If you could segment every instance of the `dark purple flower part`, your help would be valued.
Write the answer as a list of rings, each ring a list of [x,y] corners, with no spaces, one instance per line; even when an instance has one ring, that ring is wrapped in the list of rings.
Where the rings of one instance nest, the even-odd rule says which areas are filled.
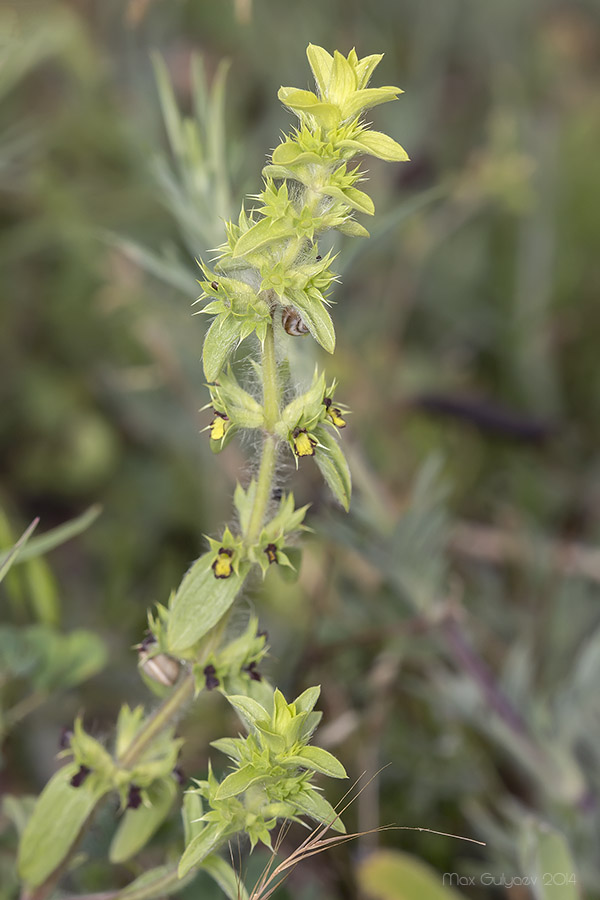
[[[149,647],[156,643],[156,639],[154,635],[150,633],[144,638],[138,646],[139,651],[142,652],[146,651]]]
[[[64,726],[61,731],[58,744],[60,750],[65,750],[69,748],[74,734],[72,728],[68,726]]]
[[[220,685],[220,681],[216,676],[216,672],[215,668],[211,663],[204,668],[203,672],[205,676],[206,682],[206,689],[210,691],[216,688]]]
[[[268,640],[268,633],[266,630],[262,630],[257,632],[257,637],[264,637],[266,643]]]
[[[80,787],[81,785],[89,775],[91,773],[91,769],[85,765],[81,765],[79,769],[73,776],[70,781],[70,785],[76,788]]]
[[[275,544],[269,543],[266,547],[264,551],[267,556],[269,564],[278,563],[277,554],[277,548]]]
[[[175,779],[180,786],[184,786],[188,780],[186,774],[180,766],[176,766],[173,771],[173,775]]]
[[[243,669],[246,671],[252,680],[258,681],[258,682],[262,681],[262,676],[258,670],[256,670],[257,662],[253,661]]]
[[[141,788],[135,784],[131,784],[129,788],[128,796],[127,809],[137,809],[142,803]]]

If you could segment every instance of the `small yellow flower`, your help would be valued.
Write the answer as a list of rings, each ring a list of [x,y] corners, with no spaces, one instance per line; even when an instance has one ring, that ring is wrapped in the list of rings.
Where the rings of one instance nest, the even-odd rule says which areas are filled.
[[[346,421],[343,417],[340,409],[332,406],[332,402],[331,398],[325,397],[323,401],[326,408],[326,413],[334,425],[339,428],[343,428],[346,427]]]
[[[215,416],[210,424],[210,439],[216,441],[222,440],[227,430],[229,422],[229,419],[226,415],[215,410]]]
[[[305,429],[296,428],[293,432],[292,435],[293,442],[296,455],[300,457],[309,456],[314,456],[315,452],[315,446],[317,445],[317,441],[309,435]]]
[[[220,579],[228,578],[232,573],[232,561],[233,551],[227,548],[221,547],[218,552],[218,554],[212,565],[215,578]]]

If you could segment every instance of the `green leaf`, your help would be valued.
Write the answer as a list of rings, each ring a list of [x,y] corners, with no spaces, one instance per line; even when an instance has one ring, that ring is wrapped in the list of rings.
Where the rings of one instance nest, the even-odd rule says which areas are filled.
[[[314,458],[325,480],[336,498],[347,512],[349,509],[351,490],[351,474],[345,457],[339,445],[333,436],[321,426],[313,431],[320,445],[316,449]]]
[[[300,766],[336,778],[346,778],[347,774],[342,764],[329,752],[321,748],[313,746],[306,746],[300,750],[292,757],[288,758],[287,762],[293,762]]]
[[[306,788],[294,796],[292,801],[301,813],[309,816],[319,822],[327,825],[334,830],[342,833],[346,832],[345,826],[330,803],[317,791],[311,788]]]
[[[140,851],[147,843],[168,815],[177,792],[177,788],[173,777],[168,777],[155,782],[147,789],[147,793],[150,806],[142,805],[137,809],[126,809],[111,843],[109,853],[109,861],[114,864],[121,863],[129,859]]]
[[[343,189],[334,185],[332,186],[328,185],[323,188],[323,193],[336,199],[354,209],[372,216],[375,211],[374,204],[371,198],[366,193],[354,188],[350,187]]]
[[[319,100],[315,94],[311,92],[288,87],[281,87],[278,93],[278,97],[283,104],[291,109],[312,115],[318,123],[327,129],[337,127],[341,120],[341,112],[337,105]]]
[[[206,379],[210,382],[214,382],[218,377],[229,355],[240,338],[240,320],[232,315],[219,315],[213,321],[206,334],[203,349],[203,366]]]
[[[92,632],[81,628],[61,637],[61,661],[60,670],[53,675],[53,683],[63,688],[72,687],[88,679],[103,669],[107,661],[107,649],[102,639]]]
[[[0,557],[0,582],[1,582],[21,553],[30,536],[38,524],[39,519],[34,519],[12,548],[4,553]]]
[[[344,118],[347,119],[355,117],[364,110],[396,99],[402,92],[399,88],[392,86],[385,86],[378,88],[368,88],[357,91],[344,102],[343,107]]]
[[[294,703],[296,707],[297,712],[312,712],[319,698],[321,691],[320,685],[318,686],[314,686],[307,689],[295,699]]]
[[[29,541],[27,546],[19,551],[19,562],[43,555],[83,532],[97,519],[101,512],[101,506],[93,505],[80,516]],[[0,580],[2,576],[2,568],[7,558],[14,551],[10,550],[0,555]],[[24,534],[30,535],[32,529],[31,525]]]
[[[1,810],[3,816],[13,824],[19,836],[23,834],[28,821],[32,814],[36,804],[37,798],[33,796],[26,795],[16,796],[8,794],[2,799]]]
[[[346,102],[355,92],[357,85],[357,81],[356,76],[349,62],[337,49],[334,54],[330,85],[327,94],[328,98],[334,103],[345,109]]]
[[[218,622],[231,606],[242,587],[249,568],[247,563],[241,563],[239,574],[233,573],[226,579],[216,579],[211,567],[214,555],[209,552],[200,557],[189,569],[175,595],[170,612],[167,633],[167,651],[176,656],[188,650]]]
[[[574,863],[571,853],[564,837],[561,833],[542,822],[528,820],[525,826],[521,849],[522,864],[526,874],[530,879],[532,890],[536,900],[579,900],[580,893],[577,887],[577,877]]]
[[[335,349],[335,332],[333,322],[330,315],[322,302],[317,300],[310,300],[303,291],[289,291],[288,295],[293,305],[302,315],[302,319],[317,342],[329,353],[333,353]]]
[[[178,870],[178,874],[180,878],[184,877],[193,867],[197,866],[222,843],[226,836],[227,832],[221,823],[207,824],[199,834],[194,837],[186,849],[179,863]]]
[[[245,534],[248,530],[250,519],[254,506],[257,484],[255,479],[252,479],[245,490],[239,482],[237,482],[234,494],[234,504],[239,518],[239,522],[242,534]]]
[[[372,854],[358,866],[358,881],[361,891],[373,900],[459,900],[463,895],[443,884],[442,875],[409,854],[391,850],[379,850]]]
[[[263,218],[253,225],[248,231],[241,235],[236,244],[233,253],[233,257],[239,257],[255,251],[271,242],[294,236],[294,230],[290,221],[285,218],[274,220],[274,221],[269,218]]]
[[[249,788],[255,782],[260,781],[263,776],[251,765],[246,765],[231,772],[221,783],[215,795],[215,800],[219,801],[239,795]]]
[[[250,726],[254,726],[259,723],[268,721],[270,717],[267,711],[263,706],[255,700],[249,697],[242,695],[229,695],[227,698],[229,702],[241,716],[244,721]]]
[[[176,869],[170,865],[164,865],[149,870],[145,872],[128,885],[115,896],[114,900],[150,900],[172,895],[180,891],[194,880],[196,873],[187,878],[179,879]]]
[[[158,53],[154,52],[151,55],[161,108],[169,142],[173,155],[177,158],[182,158],[184,151],[184,144],[181,118],[169,76],[168,70],[162,58]]]
[[[340,146],[354,149],[359,152],[368,154],[386,161],[405,161],[409,160],[409,156],[402,146],[386,134],[372,130],[368,130],[361,133],[359,137],[353,140],[341,141]]]
[[[272,155],[273,167],[282,166],[282,167],[300,164],[321,164],[324,159],[314,152],[305,150],[295,141],[286,141],[275,148]],[[270,174],[268,165],[266,174]],[[274,173],[272,177],[278,177]]]
[[[109,232],[104,232],[103,235],[108,243],[118,248],[121,253],[146,272],[182,293],[188,297],[197,290],[197,281],[192,270],[187,268],[184,264],[177,259],[172,258],[165,253],[161,255],[131,240]]]
[[[32,677],[35,688],[41,690],[51,690],[71,687],[91,677],[104,667],[107,657],[106,647],[101,639],[92,632],[83,629],[79,629],[65,635],[45,625],[34,625],[25,630],[29,653],[35,656],[37,663],[36,670]]]
[[[209,742],[211,746],[233,759],[237,761],[239,760],[239,747],[236,739],[228,738],[224,738]]]
[[[103,795],[108,792],[109,787],[95,780],[93,772],[79,788],[73,788],[69,782],[79,768],[75,762],[59,770],[49,781],[40,795],[22,837],[18,855],[18,872],[23,881],[30,887],[37,887],[52,873],[67,855],[86,821]]]
[[[323,48],[317,45],[309,44],[306,53],[313,74],[321,95],[324,95],[330,82],[333,64],[333,57]]]
[[[215,881],[223,891],[229,900],[248,900],[248,894],[238,875],[232,867],[222,858],[214,854],[211,854],[202,861],[200,868],[208,873]]]
[[[203,803],[201,795],[197,791],[189,790],[184,792],[182,807],[182,816],[184,828],[184,839],[186,846],[196,837],[205,826],[205,823],[200,820],[203,814]]]
[[[60,621],[60,607],[58,586],[57,581],[47,562],[42,558],[38,557],[27,560],[24,570],[24,574],[31,606],[37,621],[47,625],[56,626]]]
[[[358,60],[355,69],[357,74],[358,82],[358,88],[363,89],[368,83],[374,70],[383,57],[383,54],[373,54]]]
[[[338,231],[341,233],[351,237],[361,237],[368,238],[370,235],[367,229],[358,222],[351,218],[347,218],[344,222],[336,226]]]

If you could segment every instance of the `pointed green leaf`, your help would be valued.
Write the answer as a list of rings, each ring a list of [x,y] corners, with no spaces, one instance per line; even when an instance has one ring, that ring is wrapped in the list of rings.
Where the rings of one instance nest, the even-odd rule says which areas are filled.
[[[358,88],[363,89],[368,83],[374,70],[383,57],[383,54],[373,54],[359,60],[355,66],[358,80]]]
[[[171,865],[164,865],[146,871],[114,896],[114,900],[152,900],[175,894],[190,884],[194,880],[196,873],[187,878],[179,879],[176,869]]]
[[[81,829],[100,799],[110,788],[90,775],[78,788],[71,787],[70,780],[80,767],[75,762],[59,770],[49,781],[40,795],[23,834],[18,853],[18,872],[23,881],[30,887],[37,887],[56,869],[69,852]]]
[[[183,157],[184,147],[181,118],[175,97],[168,70],[161,56],[157,53],[151,54],[157,88],[165,126],[171,149],[174,156],[179,158]]]
[[[168,815],[178,789],[173,778],[169,776],[152,784],[147,790],[150,806],[142,805],[136,809],[126,809],[111,843],[109,853],[109,861],[114,864],[121,863],[129,859],[140,851],[147,843]]]
[[[186,846],[190,843],[193,838],[205,827],[205,823],[200,820],[203,814],[203,803],[201,795],[197,791],[189,790],[184,793],[182,807],[182,817],[184,828],[184,839]]]
[[[240,321],[234,315],[219,315],[213,321],[205,337],[203,349],[203,364],[205,376],[208,381],[213,382],[217,379],[229,355],[240,338]]]
[[[254,766],[250,765],[246,765],[230,773],[221,783],[215,795],[215,800],[218,801],[239,795],[248,789],[254,783],[261,780],[262,776],[256,770]]]
[[[233,257],[239,257],[255,251],[274,241],[293,236],[294,232],[291,222],[285,218],[273,220],[269,218],[262,218],[246,232],[240,236],[234,248]]]
[[[29,795],[25,795],[17,796],[8,794],[3,797],[0,808],[3,816],[14,825],[14,826],[20,838],[23,833],[27,823],[33,812],[37,798]]]
[[[38,524],[39,519],[34,519],[12,548],[4,553],[0,559],[0,582],[1,582],[21,553],[30,536]]]
[[[346,99],[343,105],[343,114],[346,119],[355,117],[364,110],[396,99],[402,92],[399,88],[392,86],[387,86],[378,88],[368,88],[356,91],[354,94]]]
[[[270,716],[263,706],[255,700],[249,697],[242,695],[230,695],[226,698],[241,716],[244,721],[250,726],[254,726],[260,722],[265,722],[269,720]]]
[[[314,686],[307,689],[295,699],[294,703],[298,712],[312,712],[319,698],[321,691],[321,685],[317,686]]]
[[[233,759],[238,761],[240,757],[238,744],[236,740],[231,738],[223,738],[210,742],[211,746]]]
[[[347,100],[355,93],[357,86],[357,81],[356,76],[349,62],[337,49],[334,54],[330,85],[327,94],[329,100],[344,109]]]
[[[21,554],[21,561],[46,554],[55,548],[62,545],[87,530],[96,520],[102,512],[102,507],[95,503],[78,516],[44,533],[29,541],[28,545]]]
[[[319,164],[323,162],[322,158],[317,154],[311,151],[304,150],[295,142],[290,141],[278,145],[273,152],[272,159],[275,166],[292,166],[298,164]]]
[[[321,95],[322,96],[326,93],[331,77],[333,62],[333,58],[324,48],[309,43],[306,53],[312,72]]]
[[[206,553],[197,560],[188,571],[175,595],[169,617],[167,633],[167,648],[169,653],[178,656],[188,650],[216,624],[231,606],[242,587],[249,568],[247,563],[241,563],[239,574],[232,572],[228,578],[216,579],[212,567],[213,553]]]
[[[359,153],[365,153],[387,161],[406,161],[410,158],[402,146],[386,134],[376,131],[370,130],[362,132],[358,138],[351,140],[341,141],[340,146],[353,149]]]
[[[324,186],[323,193],[338,200],[354,209],[372,216],[375,210],[373,202],[367,194],[357,189],[350,187],[343,189],[336,186]]]
[[[298,765],[335,778],[346,778],[347,774],[342,764],[331,753],[318,747],[312,746],[306,746],[300,750],[292,757],[288,758],[287,762],[292,762]]]
[[[65,635],[56,633],[56,652],[49,660],[48,664],[36,679],[38,686],[49,690],[72,687],[86,680],[102,670],[107,660],[107,648],[102,639],[92,632],[82,629],[78,629]],[[31,639],[37,637],[41,644],[48,638],[42,629],[36,630],[34,625],[30,632]]]
[[[311,788],[306,788],[298,794],[294,796],[293,801],[301,813],[309,816],[319,822],[327,825],[334,830],[342,833],[346,832],[345,826],[330,803],[318,792]]]
[[[362,237],[366,238],[370,237],[368,230],[363,226],[351,218],[347,218],[342,224],[337,225],[337,230],[341,233],[351,237]]]
[[[180,878],[184,877],[193,867],[197,866],[225,840],[227,833],[222,824],[218,823],[212,823],[205,826],[199,834],[194,837],[186,849],[179,863],[178,870],[178,874]]]
[[[211,854],[202,861],[200,868],[208,873],[219,886],[229,900],[248,900],[248,893],[237,872],[223,859],[215,854]]]
[[[578,900],[581,896],[577,886],[578,880],[572,855],[564,836],[558,831],[542,822],[527,820],[524,829],[524,836],[521,842],[521,859],[525,874],[530,877],[535,900]]]
[[[302,319],[317,342],[329,353],[333,353],[335,349],[335,331],[331,316],[321,301],[309,299],[303,291],[289,291],[289,297],[293,305],[302,315]]]
[[[339,107],[335,104],[322,101],[312,92],[287,87],[283,87],[278,91],[278,96],[281,102],[293,110],[309,114],[315,118],[319,124],[323,125],[327,129],[336,127],[341,122],[341,113]]]
[[[322,427],[318,427],[314,432],[316,438],[321,446],[316,448],[315,460],[325,480],[336,498],[347,512],[349,508],[351,493],[351,474],[345,457],[339,445],[333,436]]]
[[[405,853],[392,850],[377,850],[359,865],[358,878],[361,889],[372,900],[461,900],[465,895],[444,884],[440,873],[416,858]]]
[[[77,536],[91,526],[101,513],[102,509],[100,505],[93,505],[79,516],[28,541],[27,546],[20,551],[19,561],[23,562],[29,559],[46,554],[57,547]],[[0,555],[0,565],[3,560],[4,555]]]

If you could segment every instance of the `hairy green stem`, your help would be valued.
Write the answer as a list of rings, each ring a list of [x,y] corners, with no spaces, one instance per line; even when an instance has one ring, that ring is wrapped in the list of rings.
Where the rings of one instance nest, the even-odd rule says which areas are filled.
[[[193,673],[187,673],[174,690],[145,722],[118,761],[121,766],[126,767],[134,764],[157,735],[168,726],[171,721],[180,711],[185,704],[192,698],[194,691],[194,678]]]
[[[265,421],[265,434],[253,508],[245,537],[249,546],[255,543],[261,531],[270,501],[277,459],[277,448],[278,440],[273,431],[280,415],[279,404],[279,387],[273,325],[267,330],[262,353],[263,400]]]

